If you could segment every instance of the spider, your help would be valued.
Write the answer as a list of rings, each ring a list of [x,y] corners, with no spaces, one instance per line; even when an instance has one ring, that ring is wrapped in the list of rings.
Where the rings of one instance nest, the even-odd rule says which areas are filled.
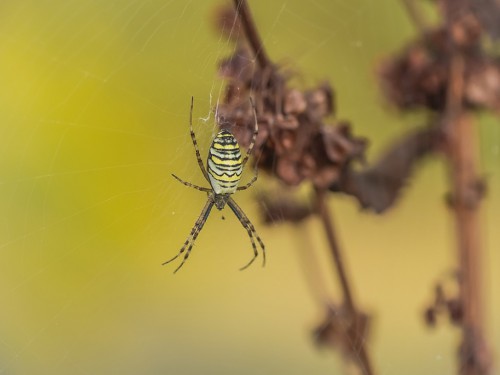
[[[258,131],[257,117],[253,101],[250,97],[254,115],[255,125],[251,142],[243,159],[241,155],[240,148],[234,136],[228,130],[221,130],[213,140],[208,154],[207,167],[205,168],[200,154],[192,124],[193,100],[192,96],[190,112],[190,133],[198,164],[203,175],[212,187],[206,188],[185,181],[173,174],[171,175],[184,185],[207,193],[208,199],[188,237],[177,255],[162,264],[170,263],[186,251],[181,264],[175,269],[174,274],[183,266],[189,256],[195,241],[207,220],[214,205],[218,210],[222,210],[227,204],[233,212],[247,232],[253,248],[254,254],[253,258],[239,270],[244,270],[252,264],[258,255],[255,238],[262,249],[263,261],[263,267],[265,263],[265,247],[253,225],[243,211],[230,196],[237,191],[247,190],[257,179],[257,172],[249,183],[243,186],[238,186],[243,169],[254,147]]]

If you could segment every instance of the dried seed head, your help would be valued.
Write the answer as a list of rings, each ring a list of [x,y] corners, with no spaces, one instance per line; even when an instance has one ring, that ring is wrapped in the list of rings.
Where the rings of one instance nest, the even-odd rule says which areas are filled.
[[[475,13],[471,12],[465,5],[459,10],[455,10],[452,2],[444,4],[444,12],[450,12],[449,22],[445,25],[430,31],[421,38],[410,45],[398,56],[393,57],[382,64],[379,73],[384,94],[391,102],[401,109],[405,110],[422,107],[438,111],[444,110],[447,100],[447,95],[451,71],[452,57],[459,51],[464,60],[465,65],[464,78],[464,88],[461,94],[463,106],[470,109],[481,108],[487,108],[497,111],[500,107],[500,59],[488,56],[481,48],[482,26]]]
[[[266,171],[285,185],[294,186],[307,182],[318,188],[326,189],[341,179],[354,161],[363,161],[367,143],[365,139],[352,135],[349,123],[332,120],[327,124],[325,119],[335,113],[334,92],[330,84],[325,82],[311,89],[304,90],[288,85],[291,74],[268,61],[254,54],[255,40],[247,40],[233,39],[236,44],[233,54],[220,62],[219,73],[226,81],[226,88],[224,97],[219,104],[216,113],[219,126],[229,128],[241,146],[248,147],[253,133],[255,120],[249,97],[252,97],[257,112],[259,131],[253,153],[253,160],[261,170]],[[217,25],[227,34],[227,26],[232,22],[233,14],[221,14]],[[300,217],[308,210],[291,208],[290,221],[294,215]]]
[[[250,59],[250,52],[240,43],[234,55],[221,62],[220,74],[227,79],[226,95],[217,110],[219,125],[231,124],[233,133],[242,146],[248,147],[254,126],[254,116],[248,96],[252,96],[256,106],[258,117],[259,133],[254,151],[254,155],[259,167],[269,172],[286,184],[294,186],[306,180],[312,182],[315,186],[324,188],[330,186],[342,175],[341,171],[353,160],[362,160],[367,142],[363,139],[352,136],[349,123],[339,123],[332,125],[324,125],[324,118],[333,113],[333,91],[329,84],[324,83],[313,89],[303,92],[295,88],[287,88],[286,74],[274,68],[262,69]]]

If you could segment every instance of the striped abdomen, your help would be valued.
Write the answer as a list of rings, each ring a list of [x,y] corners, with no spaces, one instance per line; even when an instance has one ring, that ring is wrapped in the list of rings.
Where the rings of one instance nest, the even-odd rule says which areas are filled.
[[[221,130],[216,136],[213,141],[209,151],[207,166],[210,182],[213,189],[216,194],[231,194],[235,192],[241,177],[242,171],[242,159],[239,145],[233,135],[228,130]]]

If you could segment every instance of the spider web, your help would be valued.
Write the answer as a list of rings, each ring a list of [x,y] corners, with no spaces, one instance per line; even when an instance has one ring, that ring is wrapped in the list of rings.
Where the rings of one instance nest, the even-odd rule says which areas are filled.
[[[214,11],[221,1],[99,0],[3,1],[0,6],[0,212],[0,374],[159,374],[224,374],[329,373],[343,366],[339,356],[319,355],[308,334],[320,317],[323,299],[339,295],[333,281],[304,278],[303,270],[316,260],[330,276],[328,255],[303,250],[324,247],[321,231],[312,222],[300,228],[285,226],[265,229],[250,191],[234,196],[258,230],[268,249],[268,266],[262,270],[256,261],[245,273],[237,270],[252,257],[251,244],[243,228],[229,211],[213,212],[197,241],[190,258],[179,273],[172,277],[174,267],[161,267],[161,263],[175,255],[189,233],[207,197],[176,182],[171,173],[196,184],[206,184],[198,168],[189,133],[190,96],[195,96],[194,125],[203,159],[216,129],[211,111],[223,95],[223,82],[216,77],[216,63],[233,52],[233,44],[213,27]],[[429,282],[451,263],[452,254],[434,250],[451,248],[445,211],[436,202],[445,185],[442,168],[435,162],[422,175],[401,209],[382,220],[358,213],[351,201],[338,200],[336,213],[360,301],[380,315],[372,342],[381,373],[450,373],[454,362],[454,334],[446,329],[429,336],[415,315],[429,296]],[[356,133],[377,141],[369,151],[376,154],[391,135],[401,130],[401,120],[383,109],[373,72],[374,63],[382,56],[396,50],[413,32],[401,8],[391,1],[347,0],[305,2],[296,0],[271,2],[262,0],[249,2],[271,57],[297,73],[297,84],[307,86],[328,78],[338,91],[339,117],[352,120]],[[498,186],[500,132],[484,118],[482,153],[486,170],[492,175],[491,186]],[[499,195],[488,201],[488,223],[498,220]],[[413,213],[434,209],[434,218],[424,222]],[[491,229],[485,234],[491,247],[500,242],[497,232]],[[252,188],[254,193],[273,183],[264,177]],[[498,268],[498,254],[489,254],[488,260]],[[499,285],[498,273],[491,272],[491,285]],[[399,346],[402,338],[412,337],[406,348]],[[496,296],[493,310],[498,317],[500,302]],[[401,289],[394,289],[394,280],[401,280]],[[246,170],[243,179],[248,181],[252,174]],[[384,244],[384,249],[373,248],[374,243]]]

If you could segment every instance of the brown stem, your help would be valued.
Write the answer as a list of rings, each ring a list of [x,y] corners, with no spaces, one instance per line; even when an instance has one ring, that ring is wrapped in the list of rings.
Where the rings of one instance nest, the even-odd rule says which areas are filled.
[[[459,375],[486,375],[490,373],[490,367],[491,360],[488,346],[484,338],[482,289],[481,280],[481,254],[479,212],[479,205],[482,194],[481,182],[478,176],[476,163],[478,156],[476,148],[474,125],[471,116],[462,109],[462,97],[464,82],[465,65],[463,56],[458,52],[452,57],[450,69],[447,103],[443,127],[446,136],[452,187],[452,205],[455,216],[459,265],[460,300],[462,315],[462,341],[459,360]]]
[[[316,189],[316,202],[317,210],[325,231],[341,287],[344,301],[350,318],[351,324],[356,325],[359,320],[358,318],[361,314],[357,310],[351,290],[347,274],[345,268],[341,250],[338,244],[335,234],[332,219],[326,201],[326,190]],[[361,330],[353,327],[347,331],[354,337],[350,337],[352,344],[356,343],[356,347],[352,347],[356,352],[353,358],[357,358],[360,367],[364,375],[372,375],[374,374],[369,356],[364,344],[364,337],[357,337]]]
[[[341,251],[337,242],[332,221],[326,202],[325,191],[317,189],[316,193],[318,213],[321,219],[325,231],[339,279],[345,303],[348,308],[350,313],[356,312],[356,309],[350,288],[342,257]]]
[[[476,157],[474,124],[469,115],[464,114],[454,122],[455,130],[449,140],[450,152],[450,161],[453,197],[453,206],[456,225],[459,265],[460,298],[462,313],[462,341],[459,366],[461,375],[485,375],[489,373],[489,351],[484,339],[482,290],[481,281],[481,250],[479,225],[479,203],[481,192],[479,181],[477,175],[475,161]]]
[[[254,22],[246,0],[234,0],[234,5],[237,13],[242,23],[243,27],[245,31],[246,37],[250,44],[253,50],[259,64],[262,69],[264,69],[272,66],[270,59],[269,59]]]

